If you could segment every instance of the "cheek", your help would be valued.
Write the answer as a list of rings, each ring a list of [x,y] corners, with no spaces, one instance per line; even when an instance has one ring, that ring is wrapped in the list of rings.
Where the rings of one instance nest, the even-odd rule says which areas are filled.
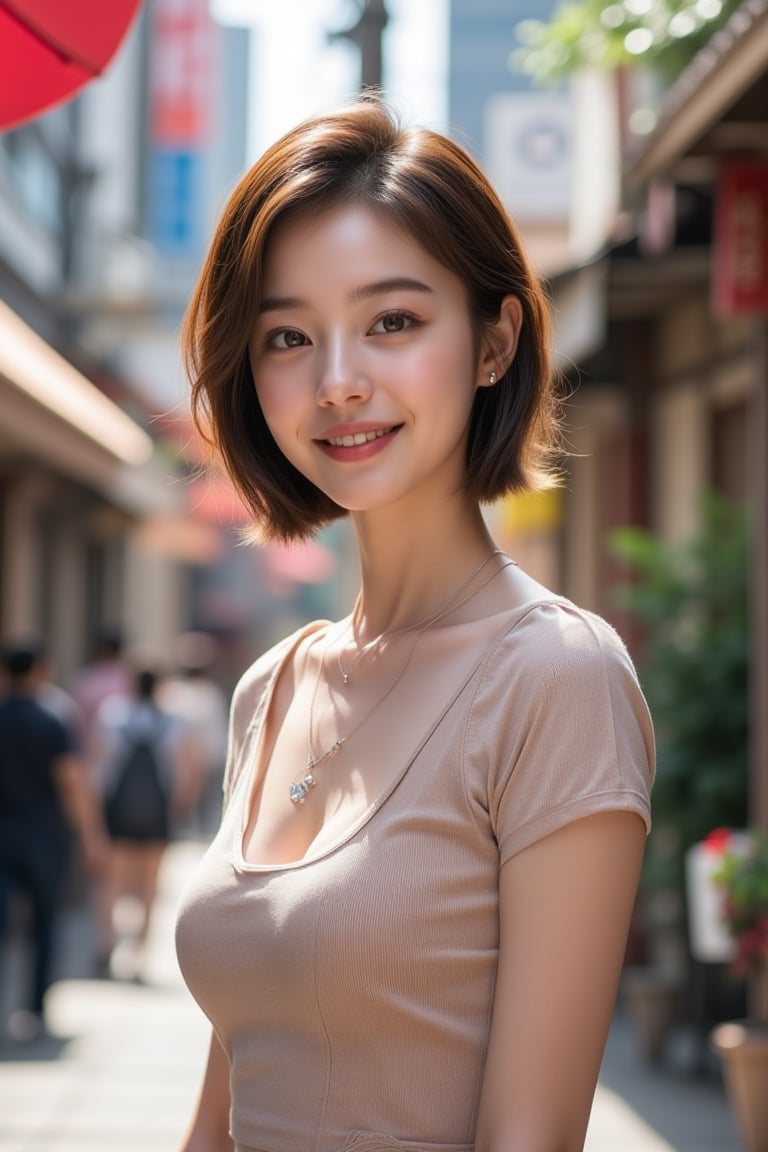
[[[265,420],[276,439],[282,438],[286,435],[288,423],[295,413],[295,401],[293,391],[285,380],[280,379],[274,374],[262,371],[253,375],[255,392]]]
[[[475,352],[471,335],[460,330],[462,326],[458,320],[453,325],[447,320],[429,334],[428,338],[421,339],[406,351],[399,351],[395,364],[399,373],[420,388],[430,389],[441,380],[446,388],[450,382],[451,387],[471,386],[474,382]],[[385,356],[381,362],[385,369],[389,362]]]
[[[276,371],[267,358],[263,358],[254,353],[253,349],[249,349],[249,356],[252,384],[265,419],[270,426],[274,418],[279,418],[279,413],[285,406],[285,402],[288,392],[280,378],[280,373]]]
[[[418,379],[426,391],[444,402],[452,401],[459,404],[470,400],[474,395],[476,384],[476,360],[474,347],[469,339],[454,338],[446,339],[438,347],[433,349],[428,361],[423,364]]]

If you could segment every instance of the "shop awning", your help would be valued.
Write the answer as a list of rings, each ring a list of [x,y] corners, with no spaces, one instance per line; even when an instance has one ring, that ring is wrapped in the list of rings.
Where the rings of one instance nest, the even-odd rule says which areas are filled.
[[[665,96],[657,127],[625,166],[625,181],[630,186],[640,186],[669,173],[683,158],[690,165],[692,159],[728,153],[766,152],[765,116],[768,105],[768,0],[745,0],[728,22],[697,55]]]
[[[153,442],[149,435],[70,363],[51,347],[5,304],[0,301],[0,439],[15,450],[44,459],[68,474],[87,481],[102,480],[117,466],[137,467],[147,462],[153,454]]]

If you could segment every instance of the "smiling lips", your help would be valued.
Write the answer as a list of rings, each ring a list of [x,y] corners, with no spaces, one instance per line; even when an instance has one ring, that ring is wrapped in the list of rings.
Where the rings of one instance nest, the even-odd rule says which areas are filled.
[[[357,430],[319,438],[317,442],[325,451],[328,455],[338,459],[361,459],[373,454],[385,445],[399,429],[400,425]]]
[[[325,442],[338,447],[347,447],[358,446],[376,439],[379,439],[392,432],[393,428],[388,428],[350,434],[338,437],[330,437],[326,438]]]

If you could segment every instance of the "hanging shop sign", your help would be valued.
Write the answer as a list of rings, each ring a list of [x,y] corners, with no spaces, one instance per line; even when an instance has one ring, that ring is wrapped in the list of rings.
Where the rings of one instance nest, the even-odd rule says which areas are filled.
[[[217,87],[216,26],[210,14],[208,0],[154,0],[151,10],[151,56],[150,60],[148,200],[150,237],[157,250],[165,257],[193,261],[201,258],[205,237],[206,156],[212,139]]]
[[[743,314],[768,315],[768,163],[735,162],[724,165],[719,175],[716,192],[712,287],[714,309],[719,315],[728,316]]]

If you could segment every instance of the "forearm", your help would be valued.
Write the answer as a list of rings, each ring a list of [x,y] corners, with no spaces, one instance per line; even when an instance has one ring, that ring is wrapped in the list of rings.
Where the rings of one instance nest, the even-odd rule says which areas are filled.
[[[63,810],[67,819],[77,834],[86,853],[104,843],[104,830],[100,807],[84,773],[70,756],[60,760],[56,769],[56,781]]]

